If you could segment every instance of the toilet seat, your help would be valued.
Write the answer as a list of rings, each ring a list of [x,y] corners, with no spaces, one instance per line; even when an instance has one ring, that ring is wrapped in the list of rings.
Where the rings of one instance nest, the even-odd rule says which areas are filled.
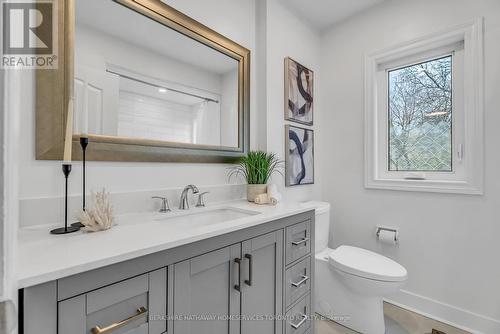
[[[337,269],[346,273],[369,279],[388,282],[401,282],[407,279],[407,272],[405,268],[396,262],[382,255],[357,247],[343,245],[328,253],[328,260],[331,265]]]

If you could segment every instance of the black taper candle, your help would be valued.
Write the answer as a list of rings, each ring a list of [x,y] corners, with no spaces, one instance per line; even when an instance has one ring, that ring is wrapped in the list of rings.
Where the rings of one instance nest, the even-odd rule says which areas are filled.
[[[87,137],[80,137],[80,145],[82,149],[82,210],[86,212],[86,150],[89,143],[89,138]],[[77,222],[72,224],[73,227],[76,227],[81,228],[85,226],[80,222]]]
[[[89,138],[87,137],[80,137],[80,143],[82,150],[82,165],[83,171],[82,169],[83,187],[83,196],[82,207],[83,211],[86,211],[86,150],[89,143]]]
[[[68,182],[69,176],[71,172],[72,166],[71,164],[63,163],[62,168],[63,173],[65,178],[65,212],[64,216],[65,222],[64,227],[55,229],[50,231],[51,234],[66,234],[78,231],[79,227],[72,226],[68,226]]]

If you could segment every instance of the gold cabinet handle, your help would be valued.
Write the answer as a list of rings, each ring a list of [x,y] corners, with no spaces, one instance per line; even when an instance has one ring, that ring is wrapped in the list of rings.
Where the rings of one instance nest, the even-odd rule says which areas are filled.
[[[108,326],[104,328],[97,326],[91,329],[91,333],[94,334],[102,334],[109,333],[122,327],[138,319],[147,315],[148,311],[145,307],[141,307],[136,311],[138,312],[134,315],[126,319],[114,324]]]

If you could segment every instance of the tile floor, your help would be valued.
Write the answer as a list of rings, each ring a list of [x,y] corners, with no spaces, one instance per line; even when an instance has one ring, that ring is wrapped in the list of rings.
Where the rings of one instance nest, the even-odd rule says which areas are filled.
[[[470,334],[470,333],[412,312],[388,303],[384,303],[384,311],[386,323],[386,334],[431,334],[433,328],[441,331],[447,334]],[[334,322],[330,321],[318,321],[316,323],[316,334],[357,334],[357,333]]]

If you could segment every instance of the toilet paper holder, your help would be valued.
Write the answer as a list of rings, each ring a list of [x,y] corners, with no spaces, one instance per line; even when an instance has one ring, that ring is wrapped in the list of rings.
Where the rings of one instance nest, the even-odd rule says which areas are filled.
[[[376,229],[376,233],[377,239],[380,239],[380,232],[383,231],[393,232],[394,234],[394,241],[397,243],[399,239],[399,230],[400,229],[391,227],[383,226],[377,226]]]

